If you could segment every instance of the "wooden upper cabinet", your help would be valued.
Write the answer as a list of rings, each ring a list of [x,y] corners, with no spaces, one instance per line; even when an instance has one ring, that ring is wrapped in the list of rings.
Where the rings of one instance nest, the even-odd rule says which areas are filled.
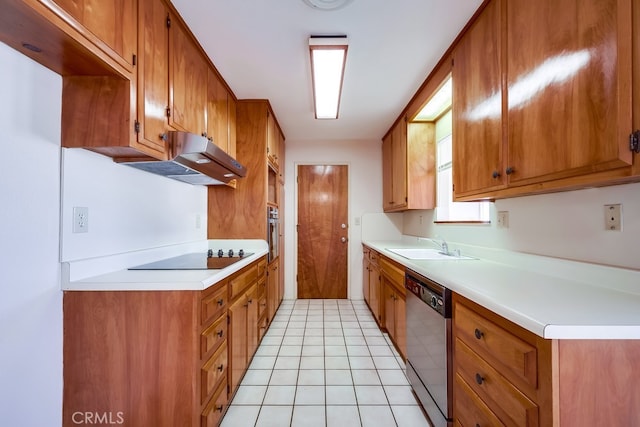
[[[205,121],[207,98],[207,62],[187,29],[179,21],[172,16],[169,32],[169,97],[170,105],[169,124],[176,129],[197,134],[203,134],[207,131]]]
[[[407,206],[407,127],[406,118],[398,123],[392,130],[392,150],[391,157],[392,169],[391,173],[392,177],[392,209],[401,209]]]
[[[497,0],[489,3],[458,43],[454,52],[454,62],[452,71],[453,89],[452,109],[453,117],[453,174],[455,195],[459,196],[503,187],[505,183],[503,165],[504,147],[502,133],[503,124],[502,93],[502,83],[501,16],[502,0]]]
[[[509,174],[509,184],[522,184],[584,174],[628,166],[632,163],[632,154],[627,145],[632,128],[632,65],[632,0],[601,0],[545,1],[509,0],[507,8],[506,58],[507,62],[509,159],[505,169]]]
[[[53,0],[81,24],[101,42],[107,46],[128,64],[130,70],[134,63],[133,57],[136,53],[137,42],[136,37],[137,4],[138,0],[113,0],[109,1],[97,0]]]
[[[210,68],[208,69],[207,88],[207,134],[217,146],[228,153],[230,136],[229,133],[229,98],[231,97],[220,79],[214,71]]]
[[[392,136],[390,132],[383,138],[382,145],[382,175],[383,207],[385,211],[390,210],[393,203],[392,176],[392,161],[391,163],[392,155]]]
[[[382,148],[383,154],[383,205],[384,211],[401,211],[409,209],[431,209],[435,207],[435,128],[433,123],[408,122],[403,118],[393,127],[391,131],[383,140]]]
[[[269,111],[267,126],[268,124],[267,137],[267,149],[268,161],[278,170],[279,162],[278,156],[279,148],[279,130],[274,117]]]
[[[139,15],[140,19],[139,32],[140,51],[138,65],[138,116],[139,130],[137,139],[139,143],[147,147],[160,158],[165,160],[168,156],[167,144],[165,136],[168,129],[167,109],[169,104],[169,64],[168,59],[169,37],[168,25],[169,13],[166,3],[162,0],[140,0],[139,7]]]
[[[233,157],[236,158],[237,144],[237,102],[233,96],[229,96],[228,101],[228,133],[229,137],[228,144],[228,149],[227,153]]]

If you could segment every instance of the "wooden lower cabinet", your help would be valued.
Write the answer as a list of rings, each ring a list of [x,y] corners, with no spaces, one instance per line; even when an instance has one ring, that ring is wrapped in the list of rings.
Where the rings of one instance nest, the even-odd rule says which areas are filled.
[[[262,258],[203,291],[66,291],[63,298],[64,324],[63,349],[64,357],[63,426],[75,426],[74,414],[88,412],[117,421],[124,426],[177,426],[206,427],[218,425],[227,408],[227,404],[267,328],[264,316],[260,318],[258,283],[266,281],[266,259]]]
[[[380,272],[378,264],[379,254],[374,250],[364,246],[363,253],[363,292],[365,300],[369,307],[375,319],[379,326],[382,326],[381,293],[381,281]]]
[[[536,335],[476,304],[454,293],[453,300],[454,380],[454,416],[460,425],[548,426],[552,426],[552,342]]]
[[[383,308],[383,324],[393,342],[403,358],[406,358],[406,294],[404,284],[404,267],[382,256],[379,262],[381,281]]]

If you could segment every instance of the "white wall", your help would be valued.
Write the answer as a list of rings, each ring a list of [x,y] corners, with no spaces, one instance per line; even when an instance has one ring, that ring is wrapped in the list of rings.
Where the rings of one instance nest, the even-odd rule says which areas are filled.
[[[344,141],[319,143],[304,141],[294,141],[286,140],[285,188],[285,257],[285,298],[294,298],[297,292],[295,279],[296,269],[296,248],[297,244],[295,227],[297,215],[296,205],[297,201],[296,169],[298,164],[347,164],[349,168],[349,258],[348,296],[352,299],[362,299],[361,232],[359,222],[362,215],[368,212],[379,212],[382,205],[382,180],[381,141]]]
[[[62,293],[60,289],[60,261],[78,260],[207,239],[207,193],[205,187],[186,184],[117,164],[108,158],[85,150],[60,148],[62,81],[60,77],[0,42],[0,91],[3,103],[0,107],[0,149],[6,160],[0,168],[0,263],[2,294],[0,301],[0,323],[3,327],[0,336],[0,424],[15,426],[39,426],[60,425],[62,417],[62,327]],[[89,207],[89,233],[71,233],[73,206]]]
[[[6,46],[0,42],[0,91],[2,98],[0,105],[0,148],[5,160],[0,168],[0,283],[1,291],[0,308],[0,424],[7,426],[43,426],[60,425],[62,405],[62,295],[59,282],[59,178],[61,94],[62,86],[60,77]]]
[[[491,210],[491,225],[457,225],[433,224],[433,211],[417,211],[404,213],[404,234],[420,236],[440,236],[450,241],[577,260],[623,267],[640,269],[640,258],[637,253],[640,234],[640,183],[622,185],[508,199],[496,201]],[[604,204],[622,204],[623,231],[606,231],[604,225]],[[496,222],[496,211],[509,211],[509,228],[498,228]],[[420,224],[420,215],[423,215],[423,225]]]
[[[195,186],[152,174],[113,162],[110,158],[83,149],[63,149],[62,204],[62,261],[83,259],[206,239],[207,219],[207,191],[205,186]],[[73,207],[87,207],[89,211],[89,227],[87,233],[72,233]]]

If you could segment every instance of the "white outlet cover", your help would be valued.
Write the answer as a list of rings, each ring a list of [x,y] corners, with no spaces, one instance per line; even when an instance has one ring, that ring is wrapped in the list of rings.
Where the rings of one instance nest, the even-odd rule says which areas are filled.
[[[84,233],[88,232],[88,207],[73,207],[73,224],[72,229],[73,233]]]
[[[610,231],[621,231],[622,227],[622,204],[610,204],[608,205],[604,205],[605,230]]]

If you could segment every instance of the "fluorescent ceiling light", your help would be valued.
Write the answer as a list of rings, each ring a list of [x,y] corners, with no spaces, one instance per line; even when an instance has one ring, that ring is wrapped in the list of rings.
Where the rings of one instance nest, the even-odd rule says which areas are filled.
[[[446,81],[422,109],[414,119],[418,121],[433,121],[439,117],[444,112],[451,107],[452,101],[452,80],[449,76]]]
[[[348,44],[347,36],[311,36],[309,41],[315,114],[316,119],[337,119],[340,101]]]

